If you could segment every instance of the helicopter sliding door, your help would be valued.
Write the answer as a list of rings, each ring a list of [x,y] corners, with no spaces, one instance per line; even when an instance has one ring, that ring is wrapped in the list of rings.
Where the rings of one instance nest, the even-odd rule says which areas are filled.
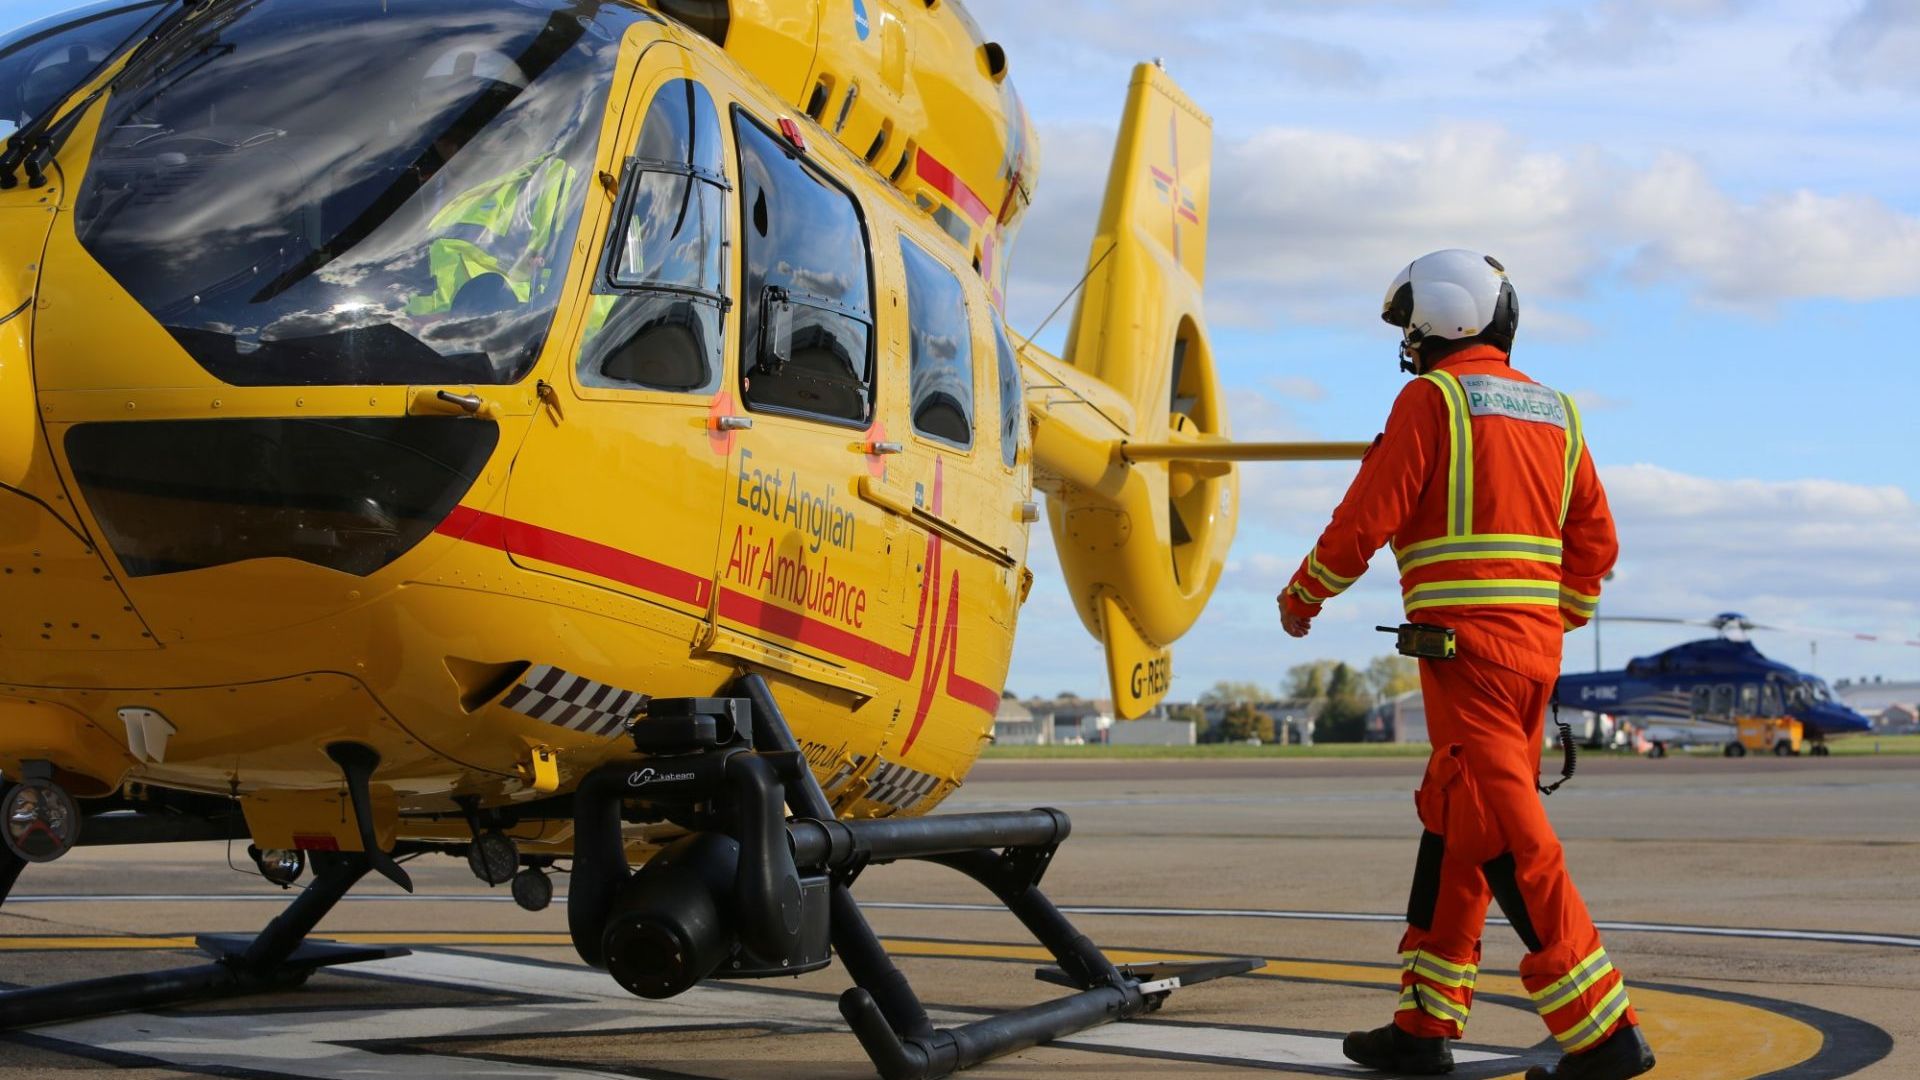
[[[902,645],[895,583],[902,526],[896,517],[862,496],[862,481],[886,473],[885,433],[877,429],[875,286],[867,223],[854,196],[782,132],[738,106],[732,112],[740,181],[739,375],[732,389],[737,398],[716,573],[715,617],[706,649],[794,676],[871,726],[867,732],[838,732],[833,742],[874,746],[886,729],[909,658]],[[804,742],[809,710],[793,717]]]
[[[642,57],[612,155],[622,163],[617,194],[606,192],[615,213],[580,323],[569,371],[549,376],[569,389],[546,388],[550,417],[538,420],[515,465],[509,493],[509,550],[518,563],[607,587],[704,621],[712,600],[711,578],[730,448],[711,420],[732,407],[722,384],[732,324],[727,248],[733,225],[721,121],[712,94],[690,74],[684,49],[657,42]]]

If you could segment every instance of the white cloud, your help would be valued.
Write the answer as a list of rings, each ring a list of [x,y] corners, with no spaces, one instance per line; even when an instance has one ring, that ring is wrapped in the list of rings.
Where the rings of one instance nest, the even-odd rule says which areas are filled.
[[[1298,13],[1341,7],[1341,0],[1295,0],[1249,5],[1240,0],[1182,0],[1177,18],[1169,18],[1166,0],[1017,0],[973,0],[969,7],[990,37],[1001,33],[1028,42],[1049,41],[1055,63],[1061,54],[1122,58],[1129,63],[1163,57],[1176,67],[1231,66],[1267,81],[1291,82],[1310,86],[1363,87],[1376,82],[1382,75],[1371,59],[1351,45],[1308,37],[1292,28]],[[1376,0],[1376,6],[1401,6],[1388,0]]]
[[[1694,282],[1707,299],[1732,306],[1762,307],[1794,298],[1827,297],[1858,301],[1920,294],[1920,220],[1864,196],[1830,196],[1804,190],[1774,194],[1754,202],[1741,203],[1717,187],[1698,163],[1671,153],[1625,181],[1615,207],[1620,232],[1640,241],[1629,272],[1640,280],[1681,279]]]
[[[1881,88],[1920,93],[1920,4],[1910,0],[1865,0],[1854,13],[1836,28],[1826,48],[1830,72],[1844,85],[1858,89]]]
[[[1304,402],[1317,402],[1324,401],[1328,395],[1326,387],[1318,381],[1304,376],[1281,376],[1267,380],[1267,385],[1281,397]]]
[[[1801,299],[1869,300],[1920,295],[1920,219],[1867,196],[1786,190],[1744,200],[1721,188],[1698,161],[1673,152],[1636,167],[1595,148],[1564,151],[1538,148],[1498,125],[1454,125],[1409,138],[1381,138],[1306,128],[1273,128],[1216,146],[1211,205],[1208,299],[1214,325],[1268,326],[1277,318],[1316,323],[1371,324],[1378,295],[1396,268],[1422,252],[1457,245],[1494,253],[1511,269],[1522,298],[1522,331],[1564,339],[1586,336],[1593,329],[1558,306],[1617,279],[1645,287],[1674,283],[1705,303],[1761,310]],[[1016,325],[1036,319],[1077,281],[1084,268],[1111,153],[1111,132],[1082,127],[1047,131],[1047,170],[1016,256]]]
[[[1611,412],[1626,408],[1630,403],[1628,399],[1612,395],[1590,388],[1583,388],[1569,392],[1583,413]]]
[[[1635,64],[1652,56],[1671,52],[1679,37],[1676,22],[1723,19],[1749,6],[1744,0],[1605,0],[1587,7],[1562,7],[1549,12],[1540,35],[1518,58],[1491,73],[1508,75],[1565,67],[1611,67]]]

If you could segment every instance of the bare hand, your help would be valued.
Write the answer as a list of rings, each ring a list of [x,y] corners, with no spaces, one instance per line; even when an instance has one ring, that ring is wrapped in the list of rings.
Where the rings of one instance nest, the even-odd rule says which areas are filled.
[[[1281,622],[1283,630],[1293,638],[1306,638],[1311,630],[1311,619],[1295,615],[1290,612],[1282,604],[1281,613]]]

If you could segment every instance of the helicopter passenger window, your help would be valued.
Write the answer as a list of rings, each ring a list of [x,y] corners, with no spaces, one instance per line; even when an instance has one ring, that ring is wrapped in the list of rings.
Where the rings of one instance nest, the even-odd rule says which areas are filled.
[[[646,114],[635,155],[628,161],[620,220],[626,224],[613,236],[604,277],[597,283],[580,355],[579,372],[585,385],[607,387],[633,386],[679,392],[709,392],[717,388],[722,367],[722,320],[730,303],[725,293],[725,178],[718,116],[710,93],[696,81],[676,80],[660,88]]]
[[[1738,686],[1738,698],[1737,715],[1744,717],[1752,717],[1760,715],[1759,689],[1758,685],[1749,683]]]
[[[1001,424],[1000,438],[1003,464],[1012,469],[1018,462],[1020,448],[1025,435],[1025,416],[1024,389],[1019,364],[998,311],[991,313],[998,359]]]
[[[1732,715],[1734,695],[1733,688],[1730,684],[1720,684],[1713,688],[1711,715],[1724,718]]]
[[[963,286],[950,270],[903,236],[900,244],[906,272],[910,326],[910,358],[913,428],[918,433],[962,449],[972,446],[974,386],[972,356],[972,329]]]
[[[1782,715],[1782,700],[1779,686],[1771,681],[1761,687],[1761,716],[1769,718],[1774,718]]]
[[[1712,688],[1705,685],[1696,685],[1691,692],[1691,715],[1697,718],[1711,715],[1711,708]]]
[[[795,413],[855,425],[866,425],[872,413],[873,384],[871,279],[865,231],[856,202],[745,112],[736,110],[743,218],[742,398],[750,408]]]

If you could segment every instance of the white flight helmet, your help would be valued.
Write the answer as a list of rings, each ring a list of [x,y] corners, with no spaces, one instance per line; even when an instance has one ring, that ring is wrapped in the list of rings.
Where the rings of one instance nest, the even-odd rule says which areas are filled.
[[[1437,339],[1460,344],[1486,343],[1510,353],[1518,321],[1518,301],[1503,266],[1494,258],[1462,249],[1448,249],[1425,255],[1401,271],[1387,291],[1382,310],[1383,321],[1402,329],[1401,368],[1418,373],[1414,353],[1426,340]]]

